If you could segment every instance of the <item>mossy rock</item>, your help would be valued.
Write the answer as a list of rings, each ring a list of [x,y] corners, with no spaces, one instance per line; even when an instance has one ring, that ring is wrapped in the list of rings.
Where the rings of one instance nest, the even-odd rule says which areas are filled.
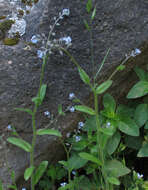
[[[19,40],[19,38],[5,38],[3,41],[4,46],[5,45],[12,46],[18,44]]]
[[[0,20],[2,20],[6,18],[6,16],[0,16]]]
[[[32,0],[27,1],[29,0],[21,0],[22,3],[26,5],[31,6],[33,5],[32,2],[33,4]]]
[[[11,30],[10,29],[12,25],[12,24],[16,23],[12,20],[6,20],[0,23],[0,30],[4,32],[9,31],[7,30]]]

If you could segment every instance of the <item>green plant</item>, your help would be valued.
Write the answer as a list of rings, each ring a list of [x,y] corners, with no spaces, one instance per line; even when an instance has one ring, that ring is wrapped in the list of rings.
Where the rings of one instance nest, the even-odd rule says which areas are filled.
[[[33,110],[26,108],[16,108],[16,110],[21,111],[28,113],[31,117],[32,121],[32,125],[33,133],[32,142],[31,144],[28,142],[24,140],[13,130],[13,132],[12,134],[16,137],[10,137],[6,140],[10,143],[22,149],[30,154],[30,166],[25,170],[24,174],[24,178],[26,181],[31,178],[31,190],[33,190],[35,189],[35,185],[37,184],[44,173],[48,165],[48,161],[42,161],[38,167],[36,169],[35,163],[34,156],[36,141],[37,136],[40,135],[40,136],[45,135],[53,135],[59,137],[61,137],[62,136],[60,132],[57,130],[49,129],[45,128],[41,129],[37,129],[36,124],[36,114],[38,110],[39,106],[41,106],[45,97],[47,85],[45,84],[43,84],[44,73],[48,55],[46,50],[43,55],[43,63],[42,65],[40,78],[39,89],[37,93],[36,97],[32,98],[32,102],[34,103],[34,107]],[[68,13],[63,11],[63,13],[59,15],[59,16],[55,21],[55,22],[51,28],[51,29],[48,36],[47,43],[45,48],[47,51],[49,41],[55,26],[62,17]],[[64,114],[61,110],[61,105],[59,108],[59,114]],[[16,187],[13,188],[16,189]]]
[[[93,51],[92,25],[96,14],[96,6],[93,7],[92,0],[88,0],[86,6],[90,19],[89,21],[84,21],[86,27],[90,34],[91,56],[91,60],[93,71],[93,76],[91,79],[67,49],[60,46],[55,47],[66,53],[77,67],[81,79],[85,84],[89,86],[94,97],[94,104],[93,108],[84,105],[79,99],[74,99],[75,103],[81,103],[74,106],[74,109],[85,114],[85,126],[79,130],[80,134],[74,134],[71,138],[67,139],[68,146],[61,140],[65,150],[67,159],[58,162],[63,166],[55,166],[51,165],[47,170],[48,161],[42,161],[38,167],[35,166],[34,154],[37,135],[54,135],[61,138],[61,133],[58,131],[45,128],[41,129],[36,129],[36,116],[39,106],[41,106],[45,97],[47,85],[43,83],[44,74],[47,58],[48,44],[51,43],[50,38],[54,29],[54,28],[63,15],[61,13],[51,28],[49,34],[44,52],[39,52],[39,57],[44,59],[43,60],[40,79],[39,89],[36,96],[31,101],[35,104],[33,109],[16,108],[16,110],[25,112],[30,115],[32,120],[33,136],[31,144],[20,137],[14,129],[12,134],[16,137],[9,137],[7,141],[17,146],[30,154],[30,166],[25,170],[24,175],[25,180],[31,179],[31,190],[35,190],[35,186],[40,180],[39,187],[45,190],[49,188],[52,189],[56,182],[60,183],[60,180],[65,176],[68,183],[64,182],[58,190],[81,190],[85,188],[85,190],[108,190],[119,189],[121,181],[121,177],[125,176],[131,172],[126,166],[126,162],[124,156],[120,158],[120,153],[128,147],[135,148],[135,142],[138,142],[139,148],[138,157],[148,156],[148,139],[146,135],[144,137],[144,141],[139,138],[140,134],[139,128],[145,125],[144,129],[148,129],[148,110],[147,103],[141,104],[134,109],[121,105],[117,106],[114,98],[108,93],[103,96],[103,103],[104,109],[100,110],[99,96],[106,92],[111,86],[113,82],[112,78],[118,71],[122,71],[125,67],[124,64],[130,57],[135,56],[140,53],[138,49],[134,51],[124,59],[107,80],[100,84],[98,84],[98,77],[110,50],[108,50],[102,62],[95,73],[95,65]],[[141,97],[147,94],[148,90],[148,75],[143,70],[136,68],[136,72],[139,76],[140,80],[131,90],[127,96],[129,98],[134,98]],[[136,189],[142,186],[147,186],[147,184],[135,176],[137,175],[134,171],[133,176],[133,182],[128,189],[132,188]],[[65,115],[60,104],[58,110],[59,115]],[[14,172],[12,176],[14,184],[12,184],[11,188],[16,189]],[[72,42],[69,36],[68,39],[64,38],[60,39],[60,40]],[[46,173],[46,177],[41,179],[44,173]],[[0,184],[0,189],[3,189],[1,182]],[[65,15],[68,15],[68,9]],[[133,109],[136,112],[133,114]]]

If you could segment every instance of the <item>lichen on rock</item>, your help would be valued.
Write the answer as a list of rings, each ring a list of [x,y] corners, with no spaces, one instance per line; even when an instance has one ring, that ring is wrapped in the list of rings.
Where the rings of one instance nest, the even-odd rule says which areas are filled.
[[[4,46],[5,45],[12,46],[18,44],[19,40],[19,36],[15,36],[14,38],[5,38],[3,41]]]

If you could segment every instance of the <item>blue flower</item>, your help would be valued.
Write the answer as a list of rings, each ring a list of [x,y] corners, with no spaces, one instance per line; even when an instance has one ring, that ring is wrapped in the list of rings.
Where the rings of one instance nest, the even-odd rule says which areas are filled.
[[[79,122],[78,125],[78,129],[82,129],[84,125],[84,123],[83,122]]]
[[[75,110],[75,108],[73,106],[69,108],[70,113],[71,112],[74,112]]]
[[[63,187],[67,185],[67,183],[65,182],[63,182],[59,184]]]
[[[75,136],[75,141],[78,142],[82,139],[81,138],[80,136]]]
[[[45,52],[45,51],[37,50],[37,57],[42,59],[43,57],[43,55],[44,57],[46,53]]]
[[[70,93],[69,96],[69,100],[72,100],[75,96],[75,94],[74,93]]]
[[[68,8],[64,8],[66,9],[63,9],[62,14],[62,16],[69,16],[70,14],[70,10]]]
[[[143,174],[141,174],[137,173],[137,177],[140,179],[143,178]]]
[[[31,39],[31,41],[34,45],[35,44],[39,41],[39,36],[37,35],[33,35]]]
[[[10,124],[9,126],[8,124],[7,129],[11,131],[12,130],[12,126]]]

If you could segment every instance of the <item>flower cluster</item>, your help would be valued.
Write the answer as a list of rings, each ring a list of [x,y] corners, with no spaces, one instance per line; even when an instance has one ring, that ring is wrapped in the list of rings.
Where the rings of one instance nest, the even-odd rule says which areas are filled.
[[[54,50],[55,50],[59,49],[60,56],[61,55],[63,55],[63,53],[60,49],[62,47],[67,48],[72,45],[72,38],[69,36],[65,36],[58,39],[54,38],[53,40],[53,36],[57,35],[55,34],[57,33],[53,32],[55,26],[61,25],[59,23],[59,22],[62,18],[63,20],[65,16],[69,16],[70,14],[70,10],[67,8],[66,8],[62,10],[63,11],[59,13],[59,17],[58,18],[54,17],[54,24],[52,25],[50,25],[50,30],[48,40],[45,35],[41,34],[40,36],[39,34],[35,35],[32,36],[31,41],[34,44],[36,44],[41,42],[43,44],[39,47],[41,48],[37,50],[37,57],[41,59],[48,53],[48,54],[52,54]]]

